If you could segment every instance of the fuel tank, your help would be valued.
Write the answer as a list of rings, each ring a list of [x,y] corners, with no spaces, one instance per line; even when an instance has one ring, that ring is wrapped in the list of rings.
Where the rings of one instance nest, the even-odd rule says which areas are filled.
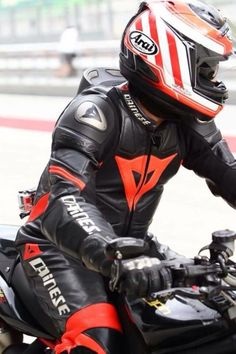
[[[196,298],[188,298],[174,293],[163,301],[158,298],[158,292],[153,300],[149,301],[142,299],[129,303],[130,315],[141,333],[148,348],[152,348],[151,353],[162,353],[162,348],[164,353],[172,352],[171,348],[179,353],[178,348],[190,348],[202,344],[207,343],[231,334],[228,324],[217,311],[209,307]]]

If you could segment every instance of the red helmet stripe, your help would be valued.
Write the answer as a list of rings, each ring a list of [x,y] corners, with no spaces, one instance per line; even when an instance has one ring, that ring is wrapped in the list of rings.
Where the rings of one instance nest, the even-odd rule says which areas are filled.
[[[135,22],[135,26],[136,30],[141,31],[143,31],[143,27],[141,17],[137,18],[137,21]]]
[[[181,87],[183,87],[183,83],[181,73],[179,61],[178,52],[175,38],[173,34],[168,29],[167,32],[167,37],[169,48],[170,57],[171,61],[172,70],[175,83],[177,85]]]
[[[150,29],[151,37],[155,42],[156,44],[160,42],[159,41],[157,29],[157,25],[155,16],[150,12],[149,13],[149,19]],[[160,48],[158,48],[158,52],[155,56],[155,60],[156,64],[162,67],[163,67],[162,59],[160,51]]]

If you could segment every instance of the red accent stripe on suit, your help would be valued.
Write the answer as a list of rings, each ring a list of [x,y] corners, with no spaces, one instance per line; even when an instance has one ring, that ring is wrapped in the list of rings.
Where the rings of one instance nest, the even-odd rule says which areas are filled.
[[[63,168],[58,166],[52,165],[49,168],[49,173],[55,174],[60,176],[72,182],[78,187],[79,187],[82,191],[85,186],[85,183],[80,179],[76,177],[69,172]]]
[[[44,195],[37,201],[37,202],[33,207],[31,211],[30,215],[28,219],[28,222],[32,221],[42,214],[46,209],[48,204],[49,195],[51,195],[48,193]]]
[[[81,309],[68,318],[66,325],[66,330],[64,334],[61,339],[61,344],[55,345],[55,354],[59,354],[65,351],[70,352],[72,348],[79,346],[84,346],[94,351],[99,354],[106,354],[105,350],[95,340],[88,336],[84,332],[89,329],[96,328],[108,328],[122,332],[121,326],[116,309],[112,304],[104,303],[97,303],[99,304],[94,304]]]

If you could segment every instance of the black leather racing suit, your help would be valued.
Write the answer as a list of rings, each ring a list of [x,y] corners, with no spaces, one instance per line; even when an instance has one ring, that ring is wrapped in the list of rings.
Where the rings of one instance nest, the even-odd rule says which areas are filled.
[[[58,338],[65,330],[65,321],[80,309],[87,308],[88,305],[110,302],[102,277],[98,274],[85,268],[79,258],[81,244],[86,237],[94,233],[98,235],[128,236],[144,238],[162,194],[165,183],[176,174],[181,164],[185,167],[192,170],[205,179],[213,193],[222,197],[232,206],[236,207],[236,163],[214,122],[204,124],[193,120],[187,121],[165,121],[158,127],[147,119],[137,106],[130,93],[126,84],[115,87],[98,86],[86,89],[72,100],[61,115],[54,130],[51,157],[41,177],[36,194],[35,205],[27,222],[18,232],[17,244],[21,252],[23,264],[31,282],[33,290],[41,301],[42,310],[48,313],[55,324]],[[57,295],[51,293],[44,276],[51,273],[59,290]],[[63,301],[59,299],[59,294],[63,297]],[[97,336],[101,339],[101,332]]]

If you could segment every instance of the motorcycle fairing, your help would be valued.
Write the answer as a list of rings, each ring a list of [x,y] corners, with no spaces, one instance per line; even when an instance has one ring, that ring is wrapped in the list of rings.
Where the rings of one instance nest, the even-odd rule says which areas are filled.
[[[10,239],[4,238],[0,239],[0,274],[7,283],[9,286],[11,282],[12,275],[18,255],[16,250],[13,246],[14,241],[9,238]]]
[[[29,312],[25,308],[24,306],[5,281],[1,276],[0,279],[0,317],[9,325],[13,328],[25,334],[36,337],[42,337],[52,339],[52,337],[45,333],[40,327],[32,318]]]

